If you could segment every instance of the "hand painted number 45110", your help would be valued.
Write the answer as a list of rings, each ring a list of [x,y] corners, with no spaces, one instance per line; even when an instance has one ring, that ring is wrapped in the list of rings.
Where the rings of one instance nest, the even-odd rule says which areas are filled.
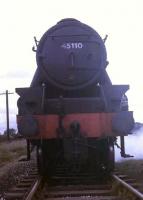
[[[82,49],[83,48],[83,44],[81,42],[77,43],[78,42],[74,43],[65,43],[61,45],[62,48],[67,49]]]

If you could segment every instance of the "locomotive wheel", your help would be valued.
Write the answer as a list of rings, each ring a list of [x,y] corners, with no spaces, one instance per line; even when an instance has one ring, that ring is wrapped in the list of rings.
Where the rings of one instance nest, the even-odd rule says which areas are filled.
[[[105,149],[105,155],[103,156],[106,156],[102,158],[104,158],[103,161],[104,165],[106,170],[105,170],[107,174],[112,172],[114,169],[115,161],[114,150],[114,146],[113,142],[109,141],[106,145],[107,145]]]
[[[115,163],[114,156],[114,145],[112,140],[106,139],[107,140],[103,140],[100,144],[100,146],[98,150],[99,157],[97,157],[97,161],[99,161],[98,165],[97,166],[97,171],[99,171],[99,174],[107,175],[111,173],[114,169],[114,161]]]
[[[39,174],[42,175],[44,174],[44,161],[42,152],[42,148],[38,146],[37,147],[36,152],[37,150],[37,156],[36,154],[37,158],[37,166]]]
[[[109,148],[108,151],[108,159],[109,163],[108,161],[109,165],[108,163],[108,169],[110,172],[114,170],[115,164],[115,155],[114,148],[114,144],[110,144],[108,148]]]

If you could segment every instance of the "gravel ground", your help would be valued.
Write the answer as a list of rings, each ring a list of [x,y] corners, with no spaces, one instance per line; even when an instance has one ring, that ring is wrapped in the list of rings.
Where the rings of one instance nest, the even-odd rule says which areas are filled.
[[[0,169],[0,200],[4,199],[2,198],[4,193],[4,192],[8,191],[8,189],[15,185],[21,180],[23,176],[28,175],[28,173],[33,166],[35,165],[35,161],[33,159],[29,161],[15,161],[12,163],[5,166],[1,168]]]

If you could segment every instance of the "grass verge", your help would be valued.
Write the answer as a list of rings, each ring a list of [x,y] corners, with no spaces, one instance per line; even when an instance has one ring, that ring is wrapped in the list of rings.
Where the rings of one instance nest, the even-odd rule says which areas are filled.
[[[21,156],[26,154],[26,141],[24,140],[15,140],[17,141],[5,142],[0,143],[0,167],[10,162],[14,161],[14,160],[19,158]]]
[[[117,162],[116,165],[117,170],[118,170],[124,174],[126,174],[133,178],[134,178],[142,182],[143,182],[143,159],[135,160],[137,159],[130,159],[125,161],[119,162]]]

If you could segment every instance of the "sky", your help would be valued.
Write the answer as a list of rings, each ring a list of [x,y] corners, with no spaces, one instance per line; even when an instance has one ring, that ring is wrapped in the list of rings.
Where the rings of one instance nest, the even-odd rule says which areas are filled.
[[[135,121],[143,122],[143,77],[142,73],[143,61],[143,0],[74,0],[70,1],[64,0],[11,0],[0,0],[0,79],[0,93],[3,93],[7,89],[11,92],[15,92],[15,88],[20,87],[29,87],[31,81],[36,68],[35,53],[31,51],[34,44],[33,36],[37,36],[38,41],[44,32],[63,18],[75,18],[92,27],[104,38],[107,33],[108,36],[106,43],[107,52],[109,64],[107,70],[111,79],[113,84],[130,84],[130,89],[127,93],[130,109],[134,111],[134,115]],[[14,94],[9,95],[10,119],[10,128],[16,127],[16,120],[17,107],[16,103],[18,96]],[[0,95],[0,131],[6,129],[5,104],[5,96]]]

